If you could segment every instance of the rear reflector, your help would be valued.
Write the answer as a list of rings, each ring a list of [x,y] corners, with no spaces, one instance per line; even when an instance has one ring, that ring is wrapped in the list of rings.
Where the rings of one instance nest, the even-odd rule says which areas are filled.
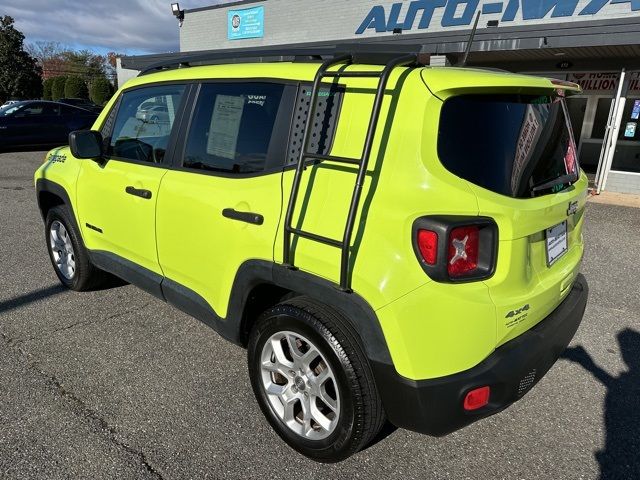
[[[479,226],[465,226],[452,229],[449,237],[447,270],[451,277],[460,277],[468,275],[474,272],[478,268],[479,254]]]
[[[463,406],[466,411],[471,411],[479,409],[485,406],[489,403],[490,391],[490,386],[485,386],[483,387],[477,388],[468,392],[464,400]]]
[[[419,230],[418,233],[417,243],[422,257],[428,265],[435,265],[437,262],[438,236],[436,232],[428,230]]]

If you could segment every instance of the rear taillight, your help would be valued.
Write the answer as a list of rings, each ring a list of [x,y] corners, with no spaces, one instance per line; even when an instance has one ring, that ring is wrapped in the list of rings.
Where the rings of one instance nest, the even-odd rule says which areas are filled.
[[[413,239],[414,249],[422,267],[432,279],[442,282],[459,282],[485,279],[494,274],[497,255],[498,237],[498,227],[492,219],[483,217],[431,216],[418,218],[414,223],[413,232]]]
[[[448,272],[451,277],[460,277],[468,274],[476,270],[478,266],[479,256],[479,226],[466,226],[454,228],[450,233],[448,239],[448,257],[447,268]]]

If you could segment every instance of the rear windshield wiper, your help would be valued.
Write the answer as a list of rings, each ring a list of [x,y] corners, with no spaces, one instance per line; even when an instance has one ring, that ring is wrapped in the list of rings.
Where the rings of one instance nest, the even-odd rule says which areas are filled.
[[[532,187],[531,192],[534,193],[545,190],[550,189],[556,186],[577,181],[576,174],[566,174],[552,180],[537,184]]]

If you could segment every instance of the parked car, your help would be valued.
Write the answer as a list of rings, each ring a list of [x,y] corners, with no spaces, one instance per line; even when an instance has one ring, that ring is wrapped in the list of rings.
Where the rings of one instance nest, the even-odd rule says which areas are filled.
[[[55,102],[43,101],[22,101],[0,108],[0,149],[5,150],[16,147],[48,147],[68,143],[68,136],[71,131],[90,127],[96,119],[98,115],[83,109]]]
[[[98,114],[102,111],[102,107],[86,99],[76,98],[64,98],[59,100],[60,103],[62,103],[85,109]]]
[[[169,118],[168,107],[165,105],[152,104],[148,104],[145,106],[143,105],[136,113],[136,118],[151,123],[169,123]]]
[[[424,67],[418,54],[397,51],[341,53],[359,48],[350,44],[323,61],[236,64],[234,55],[264,55],[249,50],[229,55],[229,65],[193,66],[181,61],[144,73],[126,84],[106,106],[107,114],[93,131],[72,132],[69,147],[52,151],[34,177],[52,265],[62,285],[79,292],[101,285],[113,273],[206,323],[227,339],[248,349],[248,375],[261,410],[282,439],[301,453],[324,463],[342,460],[373,441],[385,423],[439,437],[498,412],[524,396],[546,374],[570,342],[583,318],[589,287],[580,272],[588,181],[578,163],[565,97],[581,92],[578,85],[566,81],[477,69]],[[157,97],[176,107],[166,126],[147,123],[139,117],[140,106]],[[272,53],[276,58],[297,56],[295,49]],[[562,392],[546,401],[561,402]],[[210,59],[220,63],[221,52]]]

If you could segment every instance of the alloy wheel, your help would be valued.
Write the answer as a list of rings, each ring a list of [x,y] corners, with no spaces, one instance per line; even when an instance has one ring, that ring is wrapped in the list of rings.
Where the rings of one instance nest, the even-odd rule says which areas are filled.
[[[65,226],[60,221],[56,220],[52,222],[49,233],[50,245],[51,250],[55,265],[59,272],[68,280],[72,280],[76,271],[76,266],[75,255],[71,239]]]
[[[326,359],[312,342],[300,334],[290,331],[281,331],[271,336],[263,347],[261,355],[261,376],[262,384],[272,409],[290,430],[309,440],[322,440],[333,433],[338,423],[340,412],[340,397],[335,375]]]

